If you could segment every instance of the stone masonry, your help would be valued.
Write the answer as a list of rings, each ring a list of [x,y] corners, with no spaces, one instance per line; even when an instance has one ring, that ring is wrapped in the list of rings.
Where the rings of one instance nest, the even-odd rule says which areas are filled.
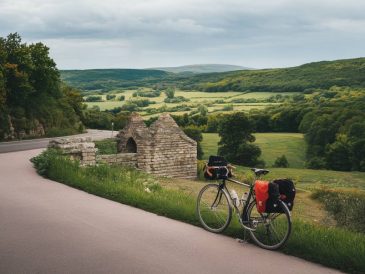
[[[119,132],[117,136],[118,140],[118,153],[136,153],[137,167],[149,173],[167,177],[188,178],[195,178],[197,171],[197,146],[196,142],[188,137],[178,126],[169,114],[163,114],[148,128],[145,124],[140,115],[133,113],[130,118],[125,128]]]
[[[91,137],[79,137],[77,138],[60,138],[54,139],[50,141],[48,147],[53,148],[61,149],[64,154],[70,155],[72,159],[79,160],[82,165],[96,165],[96,153],[97,149],[95,148],[95,144],[92,142]]]
[[[138,113],[133,113],[124,129],[119,132],[117,136],[117,154],[107,155],[97,155],[95,146],[90,137],[70,138],[59,138],[50,141],[49,147],[61,149],[63,153],[69,155],[75,160],[79,160],[82,165],[94,165],[97,163],[102,163],[131,166],[159,176],[182,178],[196,178],[197,170],[197,143],[186,135],[178,126],[169,114],[163,114],[148,128],[141,117]]]

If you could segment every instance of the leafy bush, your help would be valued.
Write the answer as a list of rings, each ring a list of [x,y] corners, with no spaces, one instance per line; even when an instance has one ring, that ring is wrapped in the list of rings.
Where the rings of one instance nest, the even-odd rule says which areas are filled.
[[[274,163],[273,167],[281,167],[286,168],[290,165],[289,164],[285,155],[284,155],[277,157],[277,158]]]
[[[48,171],[50,170],[50,166],[52,162],[55,158],[60,156],[60,154],[57,150],[53,149],[47,149],[47,150],[38,155],[38,156],[31,158],[30,162],[31,161],[36,169],[37,173],[41,175],[42,176],[48,176]]]
[[[101,96],[97,96],[91,95],[92,96],[88,96],[83,100],[86,102],[101,102],[103,101]]]
[[[167,103],[177,103],[190,101],[189,99],[182,96],[176,96],[178,97],[169,98],[169,97],[164,99],[164,102]]]
[[[133,97],[139,96],[142,97],[146,97],[150,98],[159,97],[161,93],[161,91],[157,90],[154,90],[150,91],[137,91],[133,93]]]
[[[108,94],[107,96],[106,94],[106,99],[109,100],[115,99],[116,97],[116,95],[114,95]]]
[[[324,169],[326,167],[326,163],[324,159],[319,157],[314,157],[312,158],[306,162],[306,167],[310,169]]]
[[[124,101],[125,100],[125,96],[123,95],[122,95],[118,97],[119,102],[120,101]]]
[[[338,189],[332,190],[324,188],[316,190],[312,196],[322,202],[327,210],[332,213],[338,225],[345,227],[345,228],[360,232],[365,233],[365,220],[364,216],[365,208],[365,193],[363,192],[352,190],[340,190]]]

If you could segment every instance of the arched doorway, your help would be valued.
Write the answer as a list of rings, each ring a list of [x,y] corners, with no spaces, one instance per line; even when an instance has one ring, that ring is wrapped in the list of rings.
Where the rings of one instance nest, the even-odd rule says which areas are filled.
[[[126,147],[126,152],[129,153],[137,153],[137,145],[133,138],[131,137],[127,140]]]

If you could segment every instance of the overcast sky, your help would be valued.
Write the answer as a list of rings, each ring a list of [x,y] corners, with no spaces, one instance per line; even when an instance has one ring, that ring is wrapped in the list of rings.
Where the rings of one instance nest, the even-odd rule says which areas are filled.
[[[0,36],[4,37],[12,32],[18,32],[26,43],[41,41],[49,46],[51,55],[61,69],[110,68],[138,68],[209,63],[232,64],[256,68],[293,66],[313,61],[361,57],[365,57],[365,1],[360,0],[227,0],[59,0],[0,0]]]

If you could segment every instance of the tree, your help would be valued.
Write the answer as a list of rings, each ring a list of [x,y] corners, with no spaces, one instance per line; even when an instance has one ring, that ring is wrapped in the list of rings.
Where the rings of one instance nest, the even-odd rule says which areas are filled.
[[[186,135],[197,142],[197,157],[198,159],[202,159],[203,155],[204,154],[202,149],[201,142],[203,140],[203,136],[201,131],[198,127],[194,126],[190,126],[183,129],[183,130]]]
[[[335,142],[331,144],[326,147],[325,157],[328,168],[335,170],[344,171],[350,171],[352,167],[351,158],[351,147],[349,142],[348,141],[347,136],[341,135],[340,135]]]
[[[223,116],[220,123],[218,128],[218,132],[221,138],[219,143],[218,154],[225,157],[229,161],[235,164],[239,164],[249,166],[253,166],[259,163],[259,156],[261,155],[261,151],[259,147],[251,143],[255,141],[255,138],[252,134],[253,126],[251,122],[246,115],[242,112],[238,112],[230,115]]]
[[[170,87],[165,90],[166,97],[170,99],[174,98],[175,94],[175,92],[174,88]]]

